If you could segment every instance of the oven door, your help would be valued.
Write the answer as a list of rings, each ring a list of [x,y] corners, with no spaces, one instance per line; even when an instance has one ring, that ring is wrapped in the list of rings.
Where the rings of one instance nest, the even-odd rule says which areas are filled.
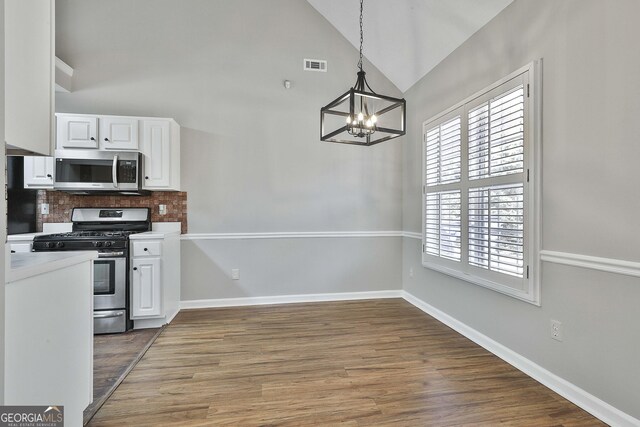
[[[123,251],[113,253],[100,253],[98,259],[94,261],[94,282],[93,286],[94,290],[94,310],[102,310],[125,309],[126,305],[126,281],[127,277],[126,270],[126,258]]]
[[[55,166],[54,189],[66,191],[139,191],[139,179],[140,153],[130,152],[88,152],[84,150],[58,150],[56,153]]]

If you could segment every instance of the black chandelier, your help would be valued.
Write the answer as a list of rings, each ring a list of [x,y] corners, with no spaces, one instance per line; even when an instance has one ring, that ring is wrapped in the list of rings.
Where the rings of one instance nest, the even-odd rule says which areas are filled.
[[[321,108],[321,140],[333,142],[369,146],[401,136],[406,134],[406,100],[377,94],[371,88],[366,79],[362,63],[363,53],[363,0],[360,0],[360,47],[356,85],[327,105]]]

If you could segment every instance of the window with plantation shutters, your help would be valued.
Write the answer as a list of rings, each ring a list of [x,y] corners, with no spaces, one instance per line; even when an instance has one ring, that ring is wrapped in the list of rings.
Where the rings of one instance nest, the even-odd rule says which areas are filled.
[[[538,276],[532,269],[537,267],[538,238],[536,232],[539,220],[534,189],[537,153],[537,117],[532,89],[537,64],[533,63],[423,124],[423,264],[428,267],[536,304],[539,300]]]

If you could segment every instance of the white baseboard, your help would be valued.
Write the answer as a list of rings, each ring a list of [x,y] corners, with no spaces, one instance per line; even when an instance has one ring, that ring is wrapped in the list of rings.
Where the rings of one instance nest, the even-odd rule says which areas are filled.
[[[185,300],[181,301],[181,309],[213,308],[218,307],[231,307],[240,306],[263,305],[298,303],[312,302],[333,301],[359,300],[368,299],[402,298],[403,290],[386,290],[384,291],[356,292],[295,295],[270,296],[260,297],[248,297],[198,300]]]
[[[403,298],[413,305],[487,350],[547,387],[611,426],[631,427],[640,425],[639,420],[621,411],[591,394],[547,370],[528,359],[454,318],[403,290]]]

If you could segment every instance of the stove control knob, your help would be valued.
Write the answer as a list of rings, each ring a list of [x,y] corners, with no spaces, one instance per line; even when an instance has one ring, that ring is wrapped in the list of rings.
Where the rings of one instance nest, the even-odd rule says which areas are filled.
[[[45,248],[52,248],[56,245],[52,242],[46,242],[45,244]]]
[[[97,241],[99,242],[94,242],[94,246],[97,247],[101,247],[103,246],[103,242],[101,242]]]
[[[108,241],[104,243],[105,247],[110,247],[112,246],[112,242]]]
[[[63,242],[57,242],[56,245],[57,248],[63,248],[65,246]]]

